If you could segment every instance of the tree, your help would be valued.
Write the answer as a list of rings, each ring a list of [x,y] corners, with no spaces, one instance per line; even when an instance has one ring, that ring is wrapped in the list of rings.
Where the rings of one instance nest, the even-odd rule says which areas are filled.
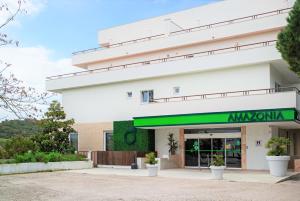
[[[53,101],[50,105],[49,110],[45,113],[45,117],[40,121],[40,125],[43,133],[37,135],[32,138],[39,146],[41,151],[46,152],[56,151],[57,152],[64,153],[73,152],[74,150],[69,141],[69,134],[76,131],[71,127],[74,123],[74,119],[66,119],[66,115],[64,111],[59,102]]]
[[[290,69],[299,75],[300,75],[300,0],[296,0],[292,10],[291,10],[287,19],[288,24],[281,32],[278,36],[277,47],[281,54],[283,59],[288,62],[289,66],[290,64]]]
[[[49,95],[48,93],[40,93],[33,88],[24,86],[23,83],[12,74],[7,71],[12,65],[0,59],[0,109],[13,114],[18,118],[30,118],[39,116],[41,110],[37,108],[39,104],[46,104],[46,101]],[[10,45],[19,46],[19,41],[11,39],[6,33],[3,33],[3,28],[5,28],[8,24],[14,20],[19,13],[26,13],[26,10],[22,9],[22,7],[25,2],[24,0],[15,0],[16,5],[15,10],[11,3],[14,1],[0,1],[0,13],[3,16],[7,16],[7,18],[0,26],[0,47],[4,47]]]
[[[16,119],[18,120],[7,120],[0,122],[0,138],[7,138],[18,135],[30,136],[33,135],[40,133],[40,128],[38,124],[39,121],[38,120],[30,119],[26,119],[22,120]]]

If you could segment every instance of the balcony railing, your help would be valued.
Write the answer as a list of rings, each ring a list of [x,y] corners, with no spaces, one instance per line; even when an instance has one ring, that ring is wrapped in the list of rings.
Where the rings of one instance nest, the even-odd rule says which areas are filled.
[[[272,94],[277,93],[295,91],[300,96],[300,92],[298,88],[294,87],[281,87],[279,88],[258,89],[253,90],[235,91],[228,92],[212,93],[195,95],[183,96],[169,97],[161,98],[157,98],[150,101],[151,104],[160,103],[174,102],[187,101],[197,100],[214,99],[218,98],[237,97],[244,96],[259,95]]]
[[[228,53],[233,52],[245,50],[257,48],[260,48],[268,46],[273,46],[276,44],[276,40],[268,40],[270,41],[266,41],[248,44],[242,45],[236,45],[224,48],[208,50],[206,51],[198,52],[187,54],[170,57],[168,57],[157,59],[143,61],[139,62],[131,63],[120,65],[112,66],[108,67],[89,70],[73,73],[64,74],[48,77],[45,79],[50,80],[81,75],[85,75],[93,73],[108,72],[114,70],[122,70],[133,67],[145,66],[145,65],[162,63],[174,61],[199,57],[210,56],[212,55]]]
[[[288,12],[292,9],[290,8],[291,7],[287,8],[276,10],[271,11],[257,14],[229,20],[213,23],[199,26],[181,30],[172,32],[170,32],[168,36],[172,36],[196,31],[200,31],[208,29],[216,28],[217,27],[224,26],[247,21],[255,20],[271,16],[283,14]],[[92,52],[100,50],[109,48],[113,48],[136,43],[148,41],[156,39],[165,37],[165,34],[157,34],[159,35],[154,35],[150,36],[122,42],[118,43],[111,44],[105,48],[101,47],[93,48],[75,52],[71,54],[76,55],[84,53]]]

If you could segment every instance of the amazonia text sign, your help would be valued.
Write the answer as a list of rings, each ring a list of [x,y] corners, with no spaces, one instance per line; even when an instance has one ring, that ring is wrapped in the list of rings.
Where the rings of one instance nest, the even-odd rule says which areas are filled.
[[[134,126],[139,127],[144,127],[167,126],[186,125],[209,124],[215,124],[238,123],[265,122],[288,121],[295,121],[297,113],[295,109],[291,108],[285,109],[272,109],[262,110],[240,111],[223,112],[213,113],[186,114],[174,115],[158,116],[142,117],[138,117],[134,118]]]

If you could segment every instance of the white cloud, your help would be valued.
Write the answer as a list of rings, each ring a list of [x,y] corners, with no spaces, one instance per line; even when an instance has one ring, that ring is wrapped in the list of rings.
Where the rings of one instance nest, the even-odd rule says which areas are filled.
[[[72,66],[70,58],[63,58],[56,60],[52,60],[50,59],[52,51],[46,48],[42,47],[26,47],[22,48],[12,47],[8,47],[6,48],[0,48],[1,61],[2,60],[10,64],[12,64],[8,71],[14,74],[19,79],[23,81],[25,85],[30,86],[42,91],[45,91],[45,80],[47,76],[55,75],[80,71],[80,69]]]
[[[12,65],[5,71],[6,74],[13,73],[18,79],[23,81],[24,86],[33,87],[39,91],[42,92],[46,91],[45,84],[46,77],[53,75],[55,75],[81,71],[81,69],[71,65],[71,58],[63,58],[56,60],[49,59],[51,58],[52,51],[46,48],[42,47],[25,47],[23,48],[11,47],[0,48],[1,60]],[[12,119],[17,117],[4,111],[0,110],[0,121],[4,119],[1,118],[5,118]],[[50,101],[55,99],[59,101],[61,96],[57,95],[52,97]],[[46,112],[47,106],[38,106]]]

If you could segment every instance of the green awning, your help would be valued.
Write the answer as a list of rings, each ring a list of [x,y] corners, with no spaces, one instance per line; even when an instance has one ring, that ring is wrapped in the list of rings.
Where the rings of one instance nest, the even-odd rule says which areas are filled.
[[[159,116],[137,117],[133,118],[135,127],[149,127],[170,126],[189,125],[212,124],[222,124],[243,123],[266,122],[272,122],[295,121],[297,118],[297,111],[293,108],[281,108],[277,109],[252,110],[242,111],[219,112],[211,113],[205,113],[189,114],[169,115]]]

